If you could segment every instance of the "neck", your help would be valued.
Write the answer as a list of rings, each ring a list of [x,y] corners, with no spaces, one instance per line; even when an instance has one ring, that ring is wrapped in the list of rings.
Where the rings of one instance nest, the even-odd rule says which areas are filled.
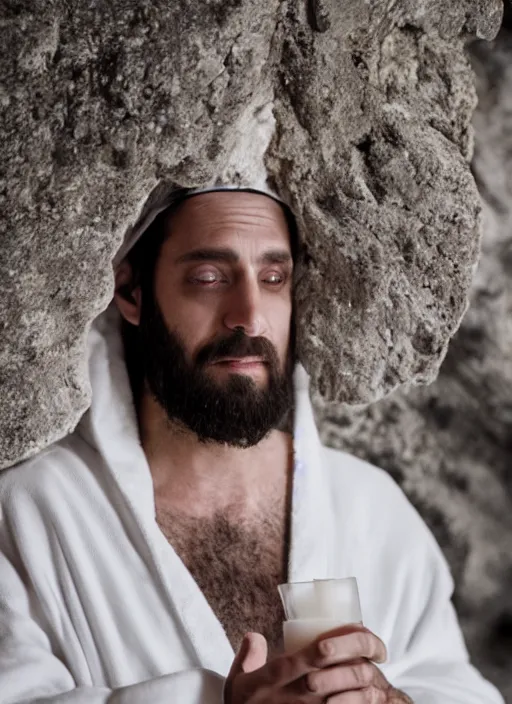
[[[234,508],[244,516],[257,515],[263,507],[272,503],[285,501],[290,482],[293,464],[293,440],[291,434],[274,430],[258,444],[249,448],[239,448],[222,444],[200,442],[195,434],[176,423],[169,422],[165,412],[149,394],[143,394],[139,408],[139,423],[141,440],[153,479],[156,503],[163,508],[196,517],[209,518],[229,508],[232,514]]]

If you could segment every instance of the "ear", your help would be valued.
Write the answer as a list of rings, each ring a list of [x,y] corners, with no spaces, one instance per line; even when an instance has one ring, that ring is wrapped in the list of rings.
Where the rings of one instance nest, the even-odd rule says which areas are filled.
[[[140,285],[131,291],[132,273],[132,267],[125,258],[119,265],[115,272],[115,288],[114,299],[121,314],[126,321],[134,325],[138,326],[140,322],[141,298]]]

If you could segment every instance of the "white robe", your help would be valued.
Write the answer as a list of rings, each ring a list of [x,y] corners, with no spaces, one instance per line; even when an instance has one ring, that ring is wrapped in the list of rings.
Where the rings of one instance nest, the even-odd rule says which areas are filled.
[[[27,461],[0,474],[0,704],[222,704],[223,683],[235,655],[224,630],[190,573],[162,534],[156,522],[151,475],[139,439],[120,338],[117,311],[112,307],[94,323],[89,340],[93,404],[74,433]],[[322,447],[319,441],[309,401],[307,378],[299,367],[296,374],[295,455],[289,581],[357,576],[365,625],[382,638],[390,656],[381,669],[392,684],[408,693],[416,704],[502,704],[499,694],[470,664],[450,598],[453,585],[447,565],[430,531],[389,475],[350,455]]]

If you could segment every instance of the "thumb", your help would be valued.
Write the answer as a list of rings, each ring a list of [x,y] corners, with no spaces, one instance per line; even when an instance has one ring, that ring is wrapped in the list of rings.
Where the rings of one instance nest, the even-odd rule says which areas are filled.
[[[230,679],[237,674],[244,673],[248,673],[258,669],[266,663],[267,659],[268,649],[267,642],[263,635],[256,633],[247,633],[244,638],[238,652],[235,657],[228,678]]]

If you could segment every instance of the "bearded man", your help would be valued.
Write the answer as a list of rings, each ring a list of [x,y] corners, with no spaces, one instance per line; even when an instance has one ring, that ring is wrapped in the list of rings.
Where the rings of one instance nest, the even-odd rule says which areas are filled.
[[[2,704],[299,704],[405,704],[500,704],[500,694],[471,666],[451,601],[453,583],[442,553],[420,517],[387,474],[349,455],[322,447],[314,423],[305,372],[296,362],[293,341],[293,280],[299,245],[294,222],[288,208],[267,193],[248,189],[175,192],[133,231],[116,262],[116,299],[94,323],[89,338],[89,366],[93,403],[75,431],[34,458],[0,474],[0,700]],[[280,583],[356,576],[366,625],[353,624],[328,632],[294,653],[284,653],[281,634],[284,617],[277,589]]]

